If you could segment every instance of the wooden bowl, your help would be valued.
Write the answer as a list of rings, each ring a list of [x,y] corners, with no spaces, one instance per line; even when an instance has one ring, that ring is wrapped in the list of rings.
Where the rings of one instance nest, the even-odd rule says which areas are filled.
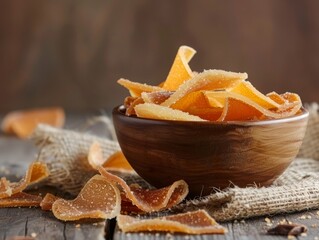
[[[113,121],[120,146],[125,156],[131,165],[141,177],[151,184],[157,187],[166,186],[177,180],[183,179],[188,183],[191,195],[205,195],[210,193],[213,187],[222,189],[228,187],[232,184],[242,187],[250,185],[265,186],[270,185],[277,177],[281,175],[297,155],[305,133],[309,113],[304,109],[296,116],[281,119],[260,121],[204,122],[173,121],[145,119],[125,115],[123,106],[113,108]]]

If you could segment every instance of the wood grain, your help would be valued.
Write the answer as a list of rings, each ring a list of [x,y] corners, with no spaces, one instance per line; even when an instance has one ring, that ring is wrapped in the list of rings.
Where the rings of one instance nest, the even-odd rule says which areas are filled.
[[[290,118],[260,121],[230,123],[224,122],[205,122],[171,121],[147,119],[124,115],[125,109],[120,107],[113,110],[113,121],[118,140],[124,155],[136,172],[153,186],[160,187],[168,186],[174,182],[183,179],[188,185],[191,196],[198,196],[210,194],[213,188],[224,189],[234,184],[240,187],[245,187],[250,185],[263,186],[268,186],[283,173],[293,160],[297,154],[306,130],[308,116],[308,112],[304,110],[302,114]]]
[[[40,209],[28,208],[14,208],[10,209],[2,208],[0,211],[0,239],[8,239],[15,236],[36,236],[36,239],[57,239],[55,240],[64,239],[78,239],[82,240],[91,239],[104,239],[105,222],[101,222],[96,224],[88,223],[66,223],[56,219],[51,212],[44,212]]]
[[[139,239],[143,240],[160,239],[178,239],[183,240],[187,239],[194,240],[219,240],[223,239],[230,240],[244,239],[251,240],[259,239],[266,240],[274,240],[287,239],[284,237],[265,235],[266,230],[270,227],[266,225],[264,217],[256,218],[244,221],[238,221],[221,224],[228,229],[229,233],[225,235],[206,235],[192,236],[179,234],[141,233],[134,234],[132,233],[126,234],[122,232],[117,228],[113,229],[115,221],[111,221],[111,225],[107,222],[105,226],[103,222],[96,224],[88,224],[66,223],[56,220],[51,213],[42,211],[34,208],[2,208],[0,211],[0,240],[9,240],[11,236],[31,236],[32,232],[37,235],[36,239],[41,240],[62,239],[66,240],[71,239],[105,239],[124,240],[128,239],[135,240]],[[9,176],[12,180],[22,175],[27,167],[28,163],[34,159],[36,151],[31,142],[21,140],[1,134],[0,135],[0,176]],[[294,222],[305,224],[308,228],[308,233],[307,238],[304,237],[299,239],[313,239],[319,236],[319,215],[316,210],[312,210],[293,214],[289,214],[269,217],[275,224],[284,219]],[[73,127],[83,126],[83,121],[87,116],[69,116],[67,123]],[[103,132],[103,128],[94,129],[98,132]],[[107,232],[103,232],[105,228]]]
[[[108,221],[102,221],[97,223],[67,222],[63,222],[56,219],[51,212],[45,212],[36,208],[0,208],[0,239],[5,240],[15,236],[32,236],[32,234],[36,234],[36,239],[42,239],[47,240],[55,239],[57,240],[62,239],[66,240],[71,239],[78,239],[82,240],[91,239],[104,239],[105,229],[108,225]],[[11,180],[19,179],[25,174],[28,164],[36,158],[36,149],[31,141],[17,139],[17,137],[0,134],[0,177],[4,176]],[[71,124],[68,120],[68,125],[79,126],[83,123],[84,115],[81,119],[71,116]]]
[[[82,111],[100,109],[109,109],[121,103],[127,92],[115,83],[118,78],[125,77],[136,81],[157,84],[165,79],[178,47],[182,44],[188,44],[199,51],[191,63],[191,67],[198,71],[211,68],[248,72],[250,81],[259,89],[265,93],[275,90],[281,93],[286,91],[299,92],[304,102],[319,101],[317,90],[319,86],[319,16],[317,12],[319,2],[311,0],[297,1],[284,0],[280,1],[273,0],[258,2],[252,0],[234,1],[179,0],[175,1],[154,1],[138,0],[102,1],[98,0],[86,1],[47,1],[31,0],[27,2],[4,1],[0,4],[0,111],[7,111],[18,108],[57,105],[73,110]]]
[[[174,239],[186,240],[184,239],[195,240],[243,240],[241,239],[250,240],[274,240],[287,239],[287,237],[282,236],[268,235],[267,232],[268,229],[274,227],[282,221],[289,221],[306,225],[308,229],[307,236],[302,237],[298,237],[298,239],[315,239],[315,237],[319,237],[319,216],[316,210],[306,211],[299,213],[288,214],[284,216],[283,215],[273,216],[268,216],[271,222],[271,224],[267,224],[265,220],[267,216],[246,220],[242,220],[226,223],[220,224],[228,229],[228,233],[224,235],[190,235],[178,234],[156,233],[124,233],[120,231],[118,227],[116,227],[114,235],[114,240],[138,240],[136,239],[145,240],[157,239],[161,240]],[[311,216],[311,219],[304,219],[306,217]]]

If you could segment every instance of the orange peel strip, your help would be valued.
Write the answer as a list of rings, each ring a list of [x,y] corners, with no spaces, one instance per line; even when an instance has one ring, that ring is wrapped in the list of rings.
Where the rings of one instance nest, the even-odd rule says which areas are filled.
[[[280,104],[278,104],[278,103],[267,96],[258,91],[249,81],[243,81],[232,89],[230,91],[241,95],[246,97],[252,100],[256,103],[265,108],[266,109],[276,108],[280,108]]]
[[[55,201],[59,199],[60,199],[60,198],[50,193],[47,193],[40,203],[40,205],[41,209],[46,211],[50,211],[52,210],[52,206]]]
[[[124,191],[121,195],[122,200],[121,203],[121,213],[124,214],[145,214],[146,212],[140,209],[135,205],[133,204],[131,200],[126,197]]]
[[[263,112],[250,105],[245,102],[234,98],[230,97],[226,99],[226,103],[223,112],[218,120],[219,121],[236,121],[255,120],[259,119],[263,116]]]
[[[153,92],[149,93],[143,92],[141,95],[141,96],[145,103],[149,103],[160,104],[162,103],[170,97],[174,92],[170,91],[159,91],[157,92]]]
[[[182,180],[174,182],[172,185],[159,189],[145,189],[134,187],[129,187],[123,179],[108,172],[104,168],[100,167],[98,169],[101,175],[105,177],[108,181],[119,185],[125,193],[127,198],[131,200],[132,204],[136,206],[143,211],[148,212],[152,212],[166,209],[176,205],[182,201],[187,196],[188,192],[188,186],[186,182]]]
[[[205,108],[213,107],[216,108],[220,108],[224,105],[216,99],[208,98],[205,94],[206,91],[200,91],[202,90],[198,91],[192,92],[183,97],[174,104],[170,106],[171,108],[176,109],[183,111],[188,111],[186,110],[192,107]]]
[[[299,95],[294,93],[287,92],[285,93],[280,95],[281,97],[287,101],[289,102],[287,103],[294,103],[299,102],[297,103],[301,102],[300,96]]]
[[[93,142],[89,149],[88,157],[88,161],[92,168],[96,170],[100,166],[102,166],[107,169],[110,170],[125,172],[133,173],[134,171],[132,167],[130,165],[121,151],[118,151],[113,154],[107,159],[104,158],[102,149],[99,143],[97,142]]]
[[[171,107],[171,108],[183,111],[195,116],[197,116],[205,120],[215,121],[220,117],[224,103],[223,104],[216,99],[210,98],[209,98],[205,95],[205,91],[199,91],[191,92],[179,100],[174,104]]]
[[[299,95],[294,93],[287,92],[283,94],[280,95],[286,100],[286,103],[282,105],[280,106],[282,106],[280,110],[281,112],[290,113],[294,115],[300,112],[301,106],[302,108],[302,103]]]
[[[185,111],[189,113],[190,114],[197,116],[205,120],[212,121],[217,121],[220,117],[223,111],[223,108],[207,107],[202,107],[200,108],[195,105],[193,106],[189,106]]]
[[[176,109],[183,111],[187,111],[187,110],[190,106],[194,106],[202,108],[205,107],[210,107],[210,105],[207,98],[203,93],[202,91],[194,91],[196,92],[192,92],[186,95],[177,101],[177,102],[170,106],[171,108]]]
[[[0,187],[0,198],[10,197],[10,196],[23,191],[24,189],[30,185],[38,182],[42,180],[48,176],[49,175],[49,171],[46,164],[41,162],[33,162],[29,167],[24,178],[17,182],[12,183],[5,179],[6,178],[1,178]]]
[[[0,207],[35,207],[39,206],[42,200],[42,197],[36,195],[32,195],[27,193],[21,192],[14,194],[9,197],[0,199]]]
[[[52,211],[55,217],[61,220],[66,221],[73,221],[77,220],[90,218],[97,219],[110,219],[116,217],[120,212],[121,200],[120,193],[118,189],[115,185],[111,184],[103,177],[99,175],[96,175],[88,181],[80,192],[78,196],[73,200],[58,199],[53,203],[52,207]]]
[[[167,107],[155,104],[147,103],[143,103],[145,104],[140,104],[135,107],[135,111],[137,116],[142,118],[155,119],[165,120],[184,121],[206,121],[197,116],[191,115],[186,112],[185,112]]]
[[[93,142],[90,147],[89,150],[88,157],[88,161],[91,166],[93,169],[97,169],[97,167],[103,165],[104,161],[105,163],[105,158],[103,156],[103,152],[99,143],[97,142]]]
[[[53,107],[51,108],[43,108],[15,111],[8,113],[4,118],[2,122],[1,128],[3,132],[8,133],[12,133],[16,135],[21,138],[26,138],[30,136],[39,123],[44,123],[52,126],[59,127],[63,127],[65,119],[65,114],[63,109],[59,107]]]
[[[188,234],[223,234],[227,233],[227,229],[217,223],[206,211],[202,210],[199,210],[191,212],[183,213],[169,216],[161,217],[150,219],[142,219],[137,217],[133,217],[125,215],[119,215],[117,218],[117,222],[120,229],[124,232],[156,231],[163,232],[176,232]]]
[[[170,96],[166,101],[161,104],[163,106],[169,107],[175,103],[180,99],[189,93],[194,92],[200,90],[221,90],[230,89],[234,87],[249,77],[246,73],[239,73],[229,72],[221,70],[207,70],[203,72],[198,74],[193,78],[185,82],[177,89],[175,93]]]
[[[128,172],[134,172],[134,171],[130,164],[129,164],[122,151],[117,151],[108,158],[102,166],[106,169],[109,170],[121,171]]]
[[[301,102],[300,99],[293,102],[290,105],[284,106],[281,105],[279,109],[274,110],[270,110],[266,109],[247,97],[240,95],[236,93],[225,91],[208,91],[205,93],[208,98],[215,98],[219,99],[224,98],[227,102],[224,107],[222,115],[218,121],[224,121],[247,120],[256,120],[262,116],[267,119],[274,119],[283,118],[295,115],[299,110],[301,106]],[[295,95],[292,99],[297,98]]]
[[[286,100],[279,94],[273,91],[274,92],[271,92],[265,95],[277,103],[281,105],[285,104],[286,102]]]
[[[193,75],[192,71],[189,66],[188,63],[196,53],[196,52],[197,51],[190,47],[186,46],[181,46],[178,50],[178,51],[171,68],[167,77],[165,81],[162,86],[164,89],[169,90],[175,90],[184,82],[190,79]]]
[[[9,181],[4,177],[3,176],[0,180],[0,199],[3,198],[8,197],[12,195],[12,188],[10,186],[10,181]]]
[[[124,100],[124,103],[123,104],[125,108],[129,108],[132,104],[138,97],[127,96]]]
[[[163,88],[155,86],[133,82],[129,80],[121,78],[117,82],[124,87],[128,89],[132,97],[140,97],[142,92],[147,92],[162,91],[163,89]]]
[[[139,104],[143,104],[144,102],[144,100],[140,97],[137,98],[133,101],[131,102],[130,106],[126,107],[126,109],[125,113],[127,116],[136,115],[135,110],[134,108]]]

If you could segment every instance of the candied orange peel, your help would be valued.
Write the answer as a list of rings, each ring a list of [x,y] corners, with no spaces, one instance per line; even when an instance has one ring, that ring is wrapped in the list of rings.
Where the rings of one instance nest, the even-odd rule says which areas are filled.
[[[120,203],[121,199],[119,190],[112,184],[108,182],[105,178],[100,175],[96,175],[88,181],[79,194],[74,200],[59,199],[53,202],[52,207],[52,211],[55,217],[61,220],[66,221],[73,221],[85,218],[103,219],[108,218],[112,218],[118,215],[120,211]]]
[[[140,97],[142,92],[152,92],[164,90],[162,88],[155,86],[148,85],[130,81],[131,80],[123,79],[123,78],[118,80],[118,83],[124,87],[128,89],[132,97]]]
[[[16,135],[21,138],[26,138],[30,136],[39,123],[42,123],[57,127],[63,127],[65,119],[65,114],[63,109],[59,107],[52,107],[50,108],[38,108],[25,110],[15,111],[8,113],[4,118],[1,125],[1,128],[3,132]]]
[[[117,219],[119,228],[125,232],[134,232],[145,231],[150,232],[154,231],[159,232],[163,231],[176,232],[190,234],[222,234],[227,233],[227,229],[220,225],[204,210],[198,210],[192,212],[182,213],[174,215],[161,217],[151,218],[147,218],[133,217],[125,215],[119,215]]]
[[[249,82],[247,73],[239,73],[213,69],[204,71],[199,73],[194,73],[190,68],[188,64],[196,52],[194,49],[186,46],[181,46],[178,51],[170,71],[166,80],[160,85],[161,87],[129,82],[125,82],[120,78],[119,83],[129,89],[131,96],[135,97],[126,108],[126,113],[128,116],[135,115],[142,118],[183,121],[254,121],[290,117],[299,113],[302,106],[301,98],[296,93],[289,93],[279,94],[275,92],[264,94],[259,91]]]
[[[26,172],[25,176],[18,182],[11,182],[5,178],[3,177],[1,178],[0,183],[0,199],[12,196],[13,195],[21,192],[31,185],[39,182],[46,178],[49,174],[49,171],[46,164],[41,162],[33,162],[29,167]]]
[[[135,182],[130,184],[124,178],[128,172],[131,178],[135,173],[125,158],[122,152],[115,152],[110,158],[104,159],[102,148],[98,142],[93,142],[89,148],[87,157],[88,161],[88,168],[95,170],[97,174],[87,181],[77,196],[73,199],[65,199],[47,192],[44,197],[22,192],[29,186],[45,179],[50,173],[45,163],[39,162],[33,162],[29,167],[24,177],[18,182],[11,182],[3,177],[0,180],[0,207],[39,207],[45,211],[51,211],[56,218],[63,221],[75,221],[89,219],[97,220],[117,218],[120,228],[124,231],[154,231],[179,232],[193,234],[221,234],[228,231],[218,224],[203,210],[188,213],[176,214],[172,214],[166,217],[144,220],[123,215],[121,214],[144,214],[154,212],[158,212],[170,209],[183,201],[186,197],[188,193],[188,186],[186,182],[182,180],[176,181],[170,185],[162,188],[156,189],[147,184],[141,184],[141,186]],[[118,176],[115,172],[122,173]]]
[[[178,51],[170,71],[162,87],[166,90],[175,90],[184,82],[190,79],[195,74],[193,74],[191,69],[188,64],[189,62],[196,53],[196,52],[197,51],[190,47],[186,46],[181,46]]]

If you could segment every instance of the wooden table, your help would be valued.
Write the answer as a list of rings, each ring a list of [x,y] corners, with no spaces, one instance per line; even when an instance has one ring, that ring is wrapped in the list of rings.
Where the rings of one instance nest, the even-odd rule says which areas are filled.
[[[9,239],[15,236],[27,236],[45,240],[54,239],[63,239],[65,240],[74,239],[170,239],[231,239],[286,239],[286,237],[266,235],[266,230],[271,227],[266,222],[264,217],[248,220],[225,223],[221,224],[226,227],[229,232],[225,235],[207,235],[193,236],[177,234],[148,234],[150,233],[125,234],[118,230],[114,220],[95,223],[66,223],[55,219],[51,212],[45,212],[35,208],[2,208],[0,211],[0,239]],[[36,149],[31,142],[2,134],[0,137],[0,176],[9,176],[12,178],[23,176],[28,165],[31,161],[35,159]],[[308,231],[307,236],[297,238],[300,239],[319,239],[319,212],[313,210],[294,214],[290,214],[278,216],[272,216],[268,217],[273,221],[273,226],[283,219],[294,222],[303,224],[308,227]]]

